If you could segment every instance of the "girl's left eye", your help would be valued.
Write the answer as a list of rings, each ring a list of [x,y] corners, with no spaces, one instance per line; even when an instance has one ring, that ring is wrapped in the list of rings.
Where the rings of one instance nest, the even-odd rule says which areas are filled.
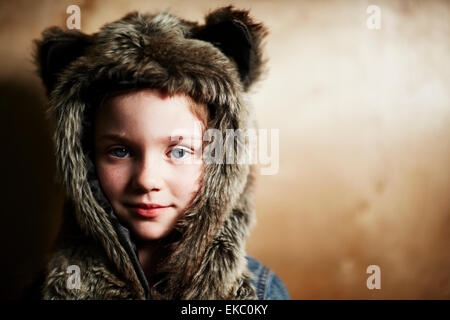
[[[189,149],[181,147],[175,147],[170,151],[170,155],[172,158],[179,159],[183,158],[186,154],[187,153],[193,153]]]

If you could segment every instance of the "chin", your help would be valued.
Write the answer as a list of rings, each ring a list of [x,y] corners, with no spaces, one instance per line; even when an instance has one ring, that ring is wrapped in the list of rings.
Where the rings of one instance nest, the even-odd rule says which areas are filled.
[[[151,241],[160,239],[164,237],[167,233],[167,231],[162,229],[155,226],[153,226],[149,228],[139,228],[138,230],[134,229],[135,233],[138,237],[140,239],[144,241]]]
[[[142,241],[153,241],[161,239],[164,235],[165,234],[148,234],[144,235],[141,235],[139,236]]]

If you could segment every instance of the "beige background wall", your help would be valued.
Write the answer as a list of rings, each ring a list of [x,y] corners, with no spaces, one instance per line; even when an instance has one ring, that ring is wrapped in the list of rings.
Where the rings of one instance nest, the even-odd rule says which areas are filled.
[[[294,299],[311,299],[450,298],[450,64],[450,1],[148,1],[3,1],[0,5],[0,100],[3,187],[1,206],[2,224],[1,297],[15,298],[42,263],[44,254],[48,252],[60,221],[59,215],[62,199],[62,188],[55,183],[50,124],[44,117],[45,96],[38,78],[32,74],[31,54],[32,42],[44,28],[53,25],[65,27],[67,5],[76,4],[81,7],[81,30],[88,33],[134,9],[154,12],[165,8],[188,19],[201,21],[208,10],[231,3],[240,8],[250,9],[254,17],[265,22],[270,32],[266,46],[270,72],[251,95],[260,127],[280,129],[280,168],[277,175],[257,177],[256,205],[258,222],[248,243],[248,252],[273,269],[285,282]],[[381,8],[381,30],[369,30],[366,26],[367,8],[372,3]],[[373,264],[381,267],[381,290],[368,290],[366,268]]]

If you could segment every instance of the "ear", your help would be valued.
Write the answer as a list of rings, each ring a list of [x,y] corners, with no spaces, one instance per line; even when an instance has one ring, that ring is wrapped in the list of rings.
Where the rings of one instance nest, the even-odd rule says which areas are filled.
[[[231,6],[227,6],[216,10],[207,15],[205,25],[200,27],[194,35],[194,38],[210,42],[236,63],[244,89],[247,90],[262,74],[264,62],[262,59],[262,41],[268,33],[265,27],[261,24],[255,23],[249,16],[247,11],[242,11],[236,10]]]
[[[38,69],[37,72],[42,79],[48,94],[54,89],[59,73],[73,61],[82,55],[91,42],[91,37],[76,30],[66,30],[56,27],[52,27],[45,30],[42,34],[42,40],[35,40],[35,46],[34,59]]]

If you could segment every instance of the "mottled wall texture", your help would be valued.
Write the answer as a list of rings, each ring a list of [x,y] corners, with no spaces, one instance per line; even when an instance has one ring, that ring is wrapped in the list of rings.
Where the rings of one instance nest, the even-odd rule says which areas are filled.
[[[267,77],[253,92],[252,97],[260,128],[279,129],[279,170],[275,175],[258,175],[255,201],[258,221],[248,242],[248,252],[273,269],[285,282],[293,299],[450,299],[450,1],[238,1],[59,1],[1,1],[0,5],[0,95],[2,192],[1,211],[2,218],[0,288],[1,298],[16,298],[42,264],[59,227],[63,190],[55,179],[55,167],[51,139],[51,125],[45,115],[45,95],[40,81],[33,73],[31,54],[32,42],[44,28],[53,25],[66,27],[66,7],[76,3],[81,9],[81,31],[88,33],[134,9],[151,12],[167,9],[186,18],[201,21],[208,10],[231,3],[240,8],[250,9],[256,18],[265,22],[270,31],[266,46],[269,60]],[[379,266],[381,273],[381,289],[368,290],[366,268],[371,265]],[[366,13],[370,5],[379,6],[380,29],[370,29],[372,12]]]

